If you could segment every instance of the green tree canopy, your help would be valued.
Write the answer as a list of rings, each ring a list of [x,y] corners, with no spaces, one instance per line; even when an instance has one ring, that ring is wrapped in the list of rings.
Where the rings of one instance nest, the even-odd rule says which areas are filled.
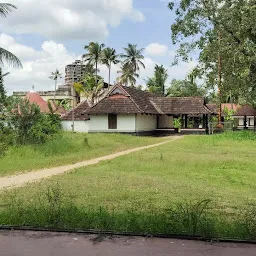
[[[102,63],[106,65],[109,71],[108,86],[108,87],[110,86],[111,74],[111,69],[112,65],[115,65],[119,63],[120,62],[119,57],[119,55],[117,54],[115,49],[111,48],[107,47],[109,48],[105,48],[102,53]]]
[[[89,44],[84,47],[84,48],[87,52],[87,53],[83,55],[83,60],[87,63],[93,65],[95,65],[95,83],[97,83],[98,70],[98,66],[102,61],[102,55],[103,49],[105,46],[104,44],[100,44],[96,42],[90,42]]]
[[[13,54],[5,49],[1,47],[0,48],[0,66],[2,66],[6,63],[7,65],[20,68],[22,65],[19,59]],[[0,16],[5,18],[11,12],[15,9],[17,9],[17,7],[15,5],[7,3],[0,3]]]
[[[51,72],[51,74],[49,78],[55,81],[55,85],[54,96],[54,102],[56,102],[56,92],[58,79],[61,79],[62,78],[62,74],[60,73],[58,69],[57,69],[53,72]]]
[[[125,66],[129,66],[135,73],[140,70],[140,66],[144,68],[145,68],[145,66],[143,62],[144,57],[143,54],[142,55],[144,49],[137,49],[137,45],[135,44],[128,44],[128,47],[124,48],[125,53],[120,55],[122,56],[120,57],[124,58],[123,65]]]
[[[130,86],[134,87],[136,83],[136,79],[139,78],[139,74],[136,72],[134,70],[131,65],[126,64],[122,64],[121,69],[117,72],[121,75],[117,78],[117,81],[121,83],[126,85],[126,86],[130,85]]]
[[[97,79],[97,81],[95,81],[95,77],[91,75],[86,75],[82,78],[84,79],[80,82],[75,83],[74,86],[75,89],[78,94],[86,97],[87,98],[90,105],[94,105],[97,101],[99,98],[101,91],[103,87],[104,83],[103,79]]]
[[[165,66],[161,65],[157,65],[156,63],[155,68],[154,75],[152,78],[148,78],[147,83],[148,90],[151,92],[160,94],[164,96],[165,94],[165,85],[168,78],[168,70],[163,67]]]
[[[167,90],[167,94],[168,96],[177,97],[181,97],[200,96],[204,96],[206,95],[206,91],[205,89],[198,86],[197,84],[186,79],[184,80],[179,80],[173,79],[171,83],[171,85]]]
[[[184,61],[188,61],[195,53],[199,52],[199,63],[197,67],[198,74],[205,79],[208,87],[215,88],[220,85],[220,90],[225,93],[231,91],[234,97],[245,97],[249,99],[250,91],[255,87],[256,77],[256,25],[255,21],[256,13],[256,7],[255,0],[241,0],[237,1],[233,0],[180,0],[177,5],[173,2],[169,3],[169,7],[177,18],[171,26],[173,43],[179,44],[180,48],[177,52],[176,64],[179,57]],[[218,65],[219,65],[222,78],[222,83],[218,84]]]

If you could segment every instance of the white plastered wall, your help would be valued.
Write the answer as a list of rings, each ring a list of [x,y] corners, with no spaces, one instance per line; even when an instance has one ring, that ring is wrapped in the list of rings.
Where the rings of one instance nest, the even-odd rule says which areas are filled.
[[[107,114],[105,115],[91,115],[90,118],[90,132],[116,132],[120,133],[125,132],[131,133],[129,132],[135,132],[135,114],[130,114],[124,115],[118,114],[117,117],[117,129],[108,129],[108,116]]]
[[[155,115],[137,114],[136,117],[136,131],[139,132],[152,131],[156,130],[157,126],[157,116]]]
[[[90,120],[86,120],[88,121],[74,121],[74,131],[77,132],[83,132],[87,133],[89,131],[90,125]],[[73,122],[71,121],[67,121],[63,120],[62,122],[61,120],[62,129],[65,131],[72,131],[72,126]]]
[[[159,118],[158,121],[158,128],[162,129],[165,128],[173,128],[173,118],[172,116],[162,115],[157,118]]]

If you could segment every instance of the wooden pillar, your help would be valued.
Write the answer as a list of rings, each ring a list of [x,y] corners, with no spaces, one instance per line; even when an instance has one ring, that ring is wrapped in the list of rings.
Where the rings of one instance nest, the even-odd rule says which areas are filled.
[[[182,113],[181,118],[181,128],[184,128],[184,115]]]
[[[185,127],[187,130],[188,126],[188,115],[186,113],[185,118]]]
[[[247,116],[245,114],[244,119],[244,129],[247,129]]]
[[[209,121],[208,114],[206,114],[206,121],[205,126],[206,134],[209,134]]]
[[[203,114],[203,126],[201,127],[205,128],[205,122],[206,124],[205,118],[205,114]]]

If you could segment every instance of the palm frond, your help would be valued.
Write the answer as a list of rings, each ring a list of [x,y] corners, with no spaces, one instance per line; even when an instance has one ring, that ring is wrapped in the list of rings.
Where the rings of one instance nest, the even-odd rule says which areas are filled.
[[[14,5],[9,3],[0,3],[0,16],[2,17],[6,17],[9,13],[13,11],[13,9],[17,9],[18,8]]]
[[[4,66],[4,63],[6,63],[10,66],[20,68],[22,68],[22,65],[20,61],[15,55],[8,51],[3,48],[0,47],[0,65]]]

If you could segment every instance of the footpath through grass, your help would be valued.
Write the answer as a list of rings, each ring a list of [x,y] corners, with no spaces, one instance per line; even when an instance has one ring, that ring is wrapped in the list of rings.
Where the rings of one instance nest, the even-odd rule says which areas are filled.
[[[75,134],[64,132],[62,134],[55,137],[42,145],[31,145],[11,147],[5,156],[0,158],[0,176],[12,175],[26,171],[52,167],[75,163],[81,161],[95,158],[133,148],[152,144],[160,142],[165,138],[144,137],[116,134],[87,134],[77,133]]]
[[[47,226],[66,228],[79,228],[136,232],[150,234],[155,233],[200,235],[208,238],[219,237],[224,237],[244,239],[256,239],[256,164],[255,159],[256,135],[246,133],[228,134],[209,136],[187,136],[181,140],[155,148],[120,157],[110,161],[106,161],[94,166],[77,169],[70,173],[50,179],[39,184],[34,184],[0,194],[0,224]]]

